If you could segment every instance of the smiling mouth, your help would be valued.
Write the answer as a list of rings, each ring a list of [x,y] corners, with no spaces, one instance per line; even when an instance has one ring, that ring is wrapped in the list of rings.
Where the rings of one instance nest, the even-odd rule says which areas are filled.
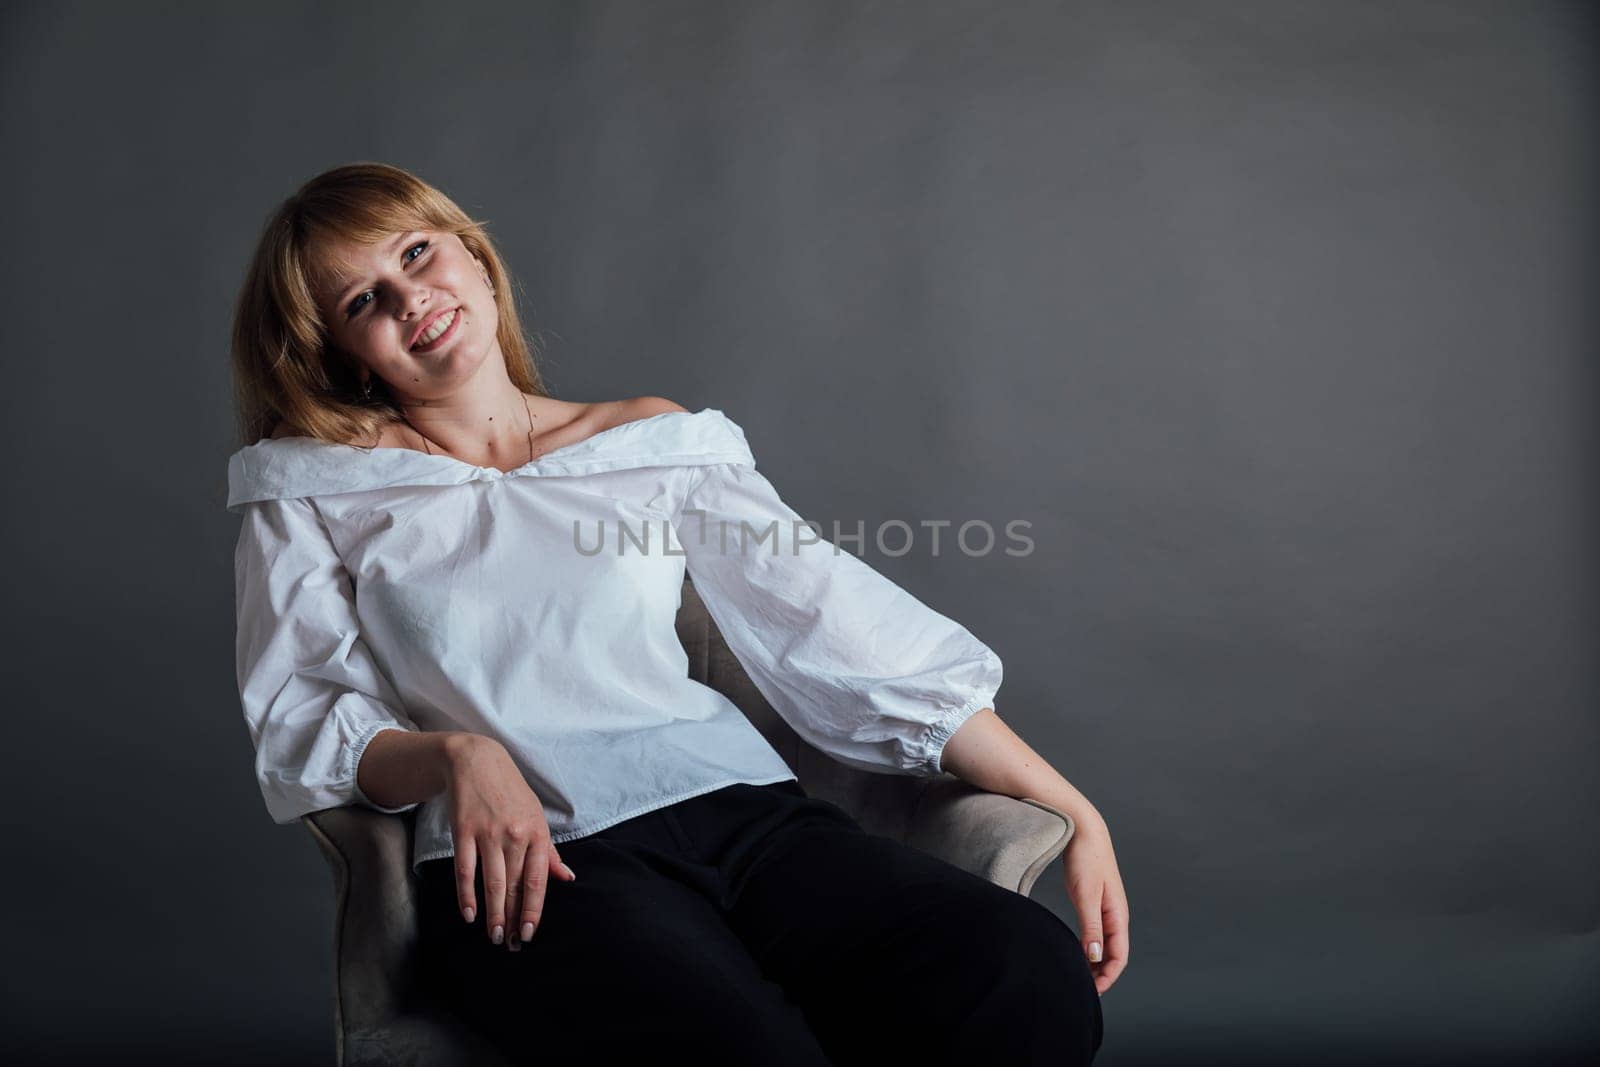
[[[435,319],[411,348],[412,352],[424,352],[430,350],[452,336],[461,319],[461,308],[456,308],[446,312]]]

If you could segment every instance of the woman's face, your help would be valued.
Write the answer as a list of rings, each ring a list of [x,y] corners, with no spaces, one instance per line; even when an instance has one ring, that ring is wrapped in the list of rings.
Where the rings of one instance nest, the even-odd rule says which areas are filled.
[[[343,260],[347,272],[317,296],[333,342],[403,397],[431,398],[473,376],[487,356],[498,353],[496,304],[484,268],[454,233],[418,229],[396,234],[370,245],[331,241],[322,249]]]

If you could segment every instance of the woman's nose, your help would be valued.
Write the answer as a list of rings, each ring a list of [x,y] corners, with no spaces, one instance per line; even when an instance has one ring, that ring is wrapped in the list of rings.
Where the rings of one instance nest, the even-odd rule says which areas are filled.
[[[431,309],[431,295],[427,289],[419,286],[414,286],[397,292],[398,314],[403,322],[413,323]]]

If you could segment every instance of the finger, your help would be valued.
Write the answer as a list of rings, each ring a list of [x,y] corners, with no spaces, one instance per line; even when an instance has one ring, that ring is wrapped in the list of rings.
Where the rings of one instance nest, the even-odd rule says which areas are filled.
[[[531,941],[541,918],[551,862],[550,856],[535,856],[531,849],[524,876],[522,907],[519,918],[520,936],[523,941]]]
[[[470,836],[457,835],[460,845],[455,852],[455,877],[459,906],[465,921],[470,924],[476,918],[477,904],[475,881],[477,859],[475,843]]]
[[[1120,976],[1123,968],[1120,961],[1108,960],[1100,969],[1098,974],[1093,978],[1098,992],[1103,993],[1114,985]]]
[[[1098,990],[1102,993],[1113,985],[1121,975],[1125,967],[1126,959],[1110,955],[1105,962],[1098,967],[1095,976],[1095,982]],[[1110,943],[1114,952],[1115,937],[1112,936]]]
[[[550,849],[551,868],[562,876],[568,881],[573,881],[576,877],[575,873],[561,858],[554,844],[551,844]]]
[[[1091,889],[1080,893],[1073,902],[1080,921],[1080,940],[1087,959],[1092,963],[1101,963],[1104,959],[1105,936],[1103,927],[1101,906],[1104,886],[1096,885]]]
[[[1104,925],[1106,936],[1107,959],[1101,970],[1101,974],[1106,980],[1107,987],[1119,977],[1125,968],[1129,957],[1130,945],[1128,917],[1124,909],[1125,905],[1119,903],[1114,905],[1104,914]]]
[[[482,867],[486,930],[493,944],[502,944],[504,939],[506,882],[505,858],[502,849],[491,842],[482,851]]]
[[[525,863],[530,851],[526,845],[513,839],[506,847],[507,865],[507,895],[506,912],[508,923],[506,942],[509,951],[519,951],[523,942],[517,931],[517,919],[521,912],[525,880],[524,875]]]

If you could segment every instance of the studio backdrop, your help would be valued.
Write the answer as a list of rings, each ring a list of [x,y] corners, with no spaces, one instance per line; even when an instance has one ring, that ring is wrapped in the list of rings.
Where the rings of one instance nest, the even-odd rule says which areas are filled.
[[[227,329],[246,260],[267,214],[309,176],[347,161],[382,160],[416,172],[484,221],[504,252],[552,394],[581,402],[651,394],[730,415],[784,499],[875,568],[994,647],[1006,665],[997,711],[1100,809],[1112,831],[1133,914],[1129,968],[1105,998],[1104,1063],[1555,1063],[1600,1051],[1595,516],[1595,23],[1591,5],[1554,2],[842,2],[278,3],[9,3],[0,8],[4,224],[6,612],[6,1062],[332,1063],[332,883],[310,834],[267,818],[234,685],[232,556],[239,520],[223,510],[233,427]],[[1032,896],[1075,925],[1058,866],[1040,877]]]

